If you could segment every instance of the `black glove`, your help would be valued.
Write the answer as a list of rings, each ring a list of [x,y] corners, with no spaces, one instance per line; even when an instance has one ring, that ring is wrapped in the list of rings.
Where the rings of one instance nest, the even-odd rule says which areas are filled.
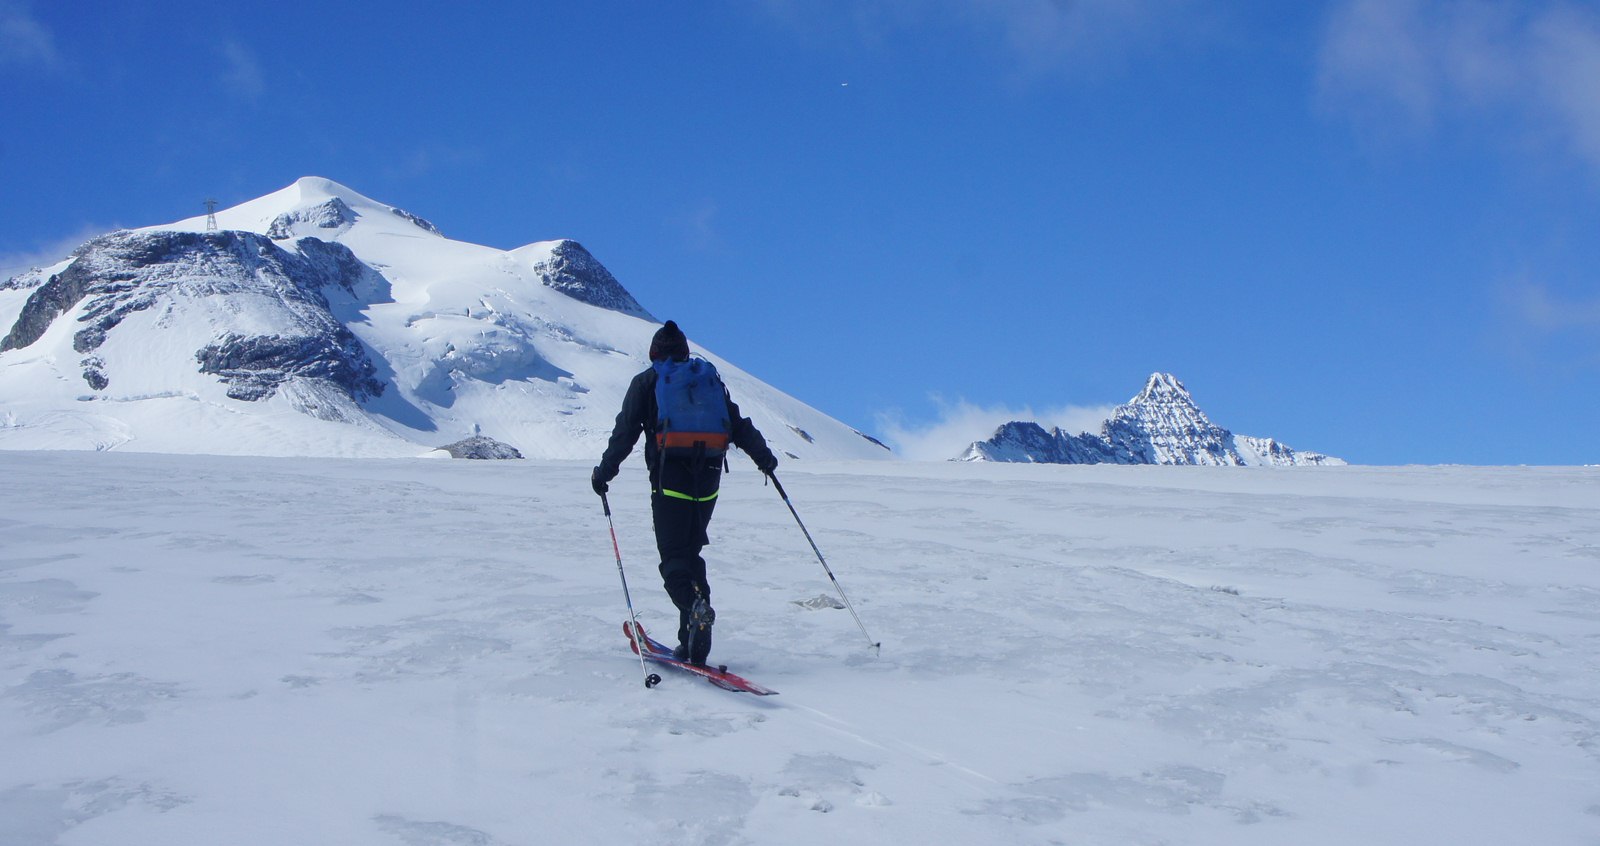
[[[756,467],[765,475],[772,475],[778,465],[778,459],[773,453],[769,452],[766,455],[756,460]]]
[[[591,485],[595,493],[602,496],[608,492],[609,488],[607,480],[603,475],[602,467],[596,466],[593,470],[591,477]]]

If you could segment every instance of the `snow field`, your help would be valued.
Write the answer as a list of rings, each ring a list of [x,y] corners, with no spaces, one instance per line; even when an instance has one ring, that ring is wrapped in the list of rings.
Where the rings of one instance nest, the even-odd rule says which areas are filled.
[[[0,517],[0,844],[527,844],[618,840],[648,844],[955,843],[1596,843],[1600,830],[1600,469],[1062,467],[954,464],[784,464],[779,475],[883,654],[874,657],[778,495],[742,464],[727,479],[707,551],[719,620],[713,659],[782,693],[766,699],[732,694],[680,674],[647,691],[619,627],[626,614],[605,520],[587,482],[589,462],[475,462],[0,452],[0,470],[13,493]],[[655,573],[645,482],[635,457],[611,486],[618,538],[640,621],[668,639],[673,615]]]

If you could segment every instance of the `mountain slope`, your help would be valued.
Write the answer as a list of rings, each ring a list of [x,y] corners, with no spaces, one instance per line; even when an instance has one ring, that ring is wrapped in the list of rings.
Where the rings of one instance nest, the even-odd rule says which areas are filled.
[[[57,266],[21,274],[0,287],[0,448],[80,448],[280,455],[413,455],[465,438],[484,434],[537,458],[587,458],[599,455],[630,377],[649,365],[645,353],[657,325],[651,314],[582,246],[571,240],[544,241],[507,251],[451,240],[428,221],[322,178],[308,177],[271,194],[216,213],[216,232],[204,217],[96,238]],[[721,369],[736,399],[781,454],[793,459],[885,458],[884,447],[696,346]]]
[[[1187,389],[1172,374],[1153,373],[1144,389],[1127,403],[1116,408],[1099,433],[1068,434],[1058,428],[1048,431],[1035,422],[1016,421],[1002,425],[990,439],[972,444],[957,460],[1070,464],[1125,464],[1270,466],[1345,464],[1342,460],[1315,453],[1294,450],[1272,439],[1237,435],[1213,423],[1195,404]]]

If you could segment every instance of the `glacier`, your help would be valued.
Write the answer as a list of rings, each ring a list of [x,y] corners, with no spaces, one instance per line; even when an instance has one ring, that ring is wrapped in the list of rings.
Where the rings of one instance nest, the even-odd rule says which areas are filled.
[[[546,843],[737,844],[1189,844],[1193,846],[1509,843],[1593,846],[1600,819],[1600,468],[1304,467],[1241,473],[1232,468],[807,461],[779,469],[787,490],[882,651],[870,651],[776,492],[751,472],[728,476],[706,554],[717,596],[717,661],[782,693],[755,700],[673,674],[649,690],[619,628],[627,616],[608,530],[582,461],[491,462],[0,451],[0,475],[12,491],[0,527],[0,844],[527,845]],[[676,619],[656,577],[644,470],[626,465],[611,503],[635,606],[647,629]]]

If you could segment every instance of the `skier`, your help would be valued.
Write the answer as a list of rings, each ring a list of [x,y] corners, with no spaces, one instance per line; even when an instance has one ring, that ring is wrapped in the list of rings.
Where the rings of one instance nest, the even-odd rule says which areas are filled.
[[[725,444],[731,442],[751,457],[760,471],[770,476],[779,463],[760,432],[748,418],[744,418],[709,362],[691,360],[687,339],[675,322],[669,320],[655,333],[648,353],[652,366],[632,378],[608,444],[590,479],[596,495],[603,495],[642,432],[646,435],[645,460],[649,472],[653,521],[664,587],[679,613],[677,659],[704,665],[711,646],[711,627],[715,617],[710,605],[710,589],[701,550],[709,541],[706,531],[715,505],[725,461]],[[689,417],[660,405],[685,402],[669,392],[668,384],[708,378],[700,374],[709,373],[708,389],[701,394],[713,394],[717,433],[685,435],[673,431],[675,418]]]

